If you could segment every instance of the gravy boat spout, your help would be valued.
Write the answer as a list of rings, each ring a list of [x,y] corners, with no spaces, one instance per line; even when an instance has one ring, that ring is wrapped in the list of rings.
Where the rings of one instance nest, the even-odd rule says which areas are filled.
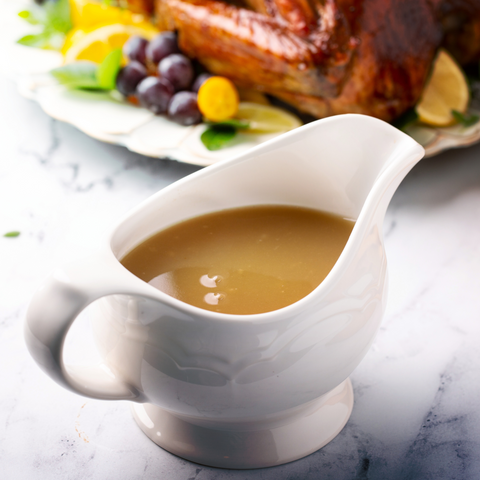
[[[132,400],[134,418],[148,437],[168,451],[198,463],[227,468],[256,468],[282,464],[306,456],[332,440],[348,421],[353,405],[353,391],[348,377],[366,353],[378,329],[386,302],[386,260],[383,245],[382,225],[387,206],[398,185],[424,153],[423,148],[405,134],[380,120],[360,115],[344,115],[317,121],[281,136],[239,156],[207,168],[181,180],[157,193],[123,218],[94,257],[56,271],[34,298],[27,313],[25,335],[31,355],[54,380],[74,392],[95,398]],[[346,245],[333,269],[319,286],[303,299],[282,309],[255,315],[229,315],[199,309],[169,296],[131,274],[118,262],[124,255],[158,231],[189,218],[216,211],[251,205],[291,205],[325,211],[357,222]],[[71,323],[85,306],[98,299],[92,325],[104,366],[90,369],[64,365],[63,343]]]

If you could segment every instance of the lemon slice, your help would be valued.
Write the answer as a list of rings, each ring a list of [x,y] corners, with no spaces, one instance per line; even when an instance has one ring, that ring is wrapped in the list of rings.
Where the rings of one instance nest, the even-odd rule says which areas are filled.
[[[248,130],[242,131],[246,133],[275,133],[287,131],[302,125],[302,123],[298,117],[280,108],[255,103],[245,102],[240,102],[235,118],[241,120],[248,122],[250,126]]]
[[[447,126],[456,122],[452,114],[452,109],[463,113],[466,111],[469,101],[469,88],[464,74],[461,69],[449,54],[445,50],[440,50],[433,64],[432,73],[425,87],[420,100],[416,107],[416,111],[421,121],[429,125],[436,126]]]
[[[60,52],[65,56],[68,51],[74,43],[76,43],[83,37],[93,29],[86,29],[77,27],[70,30],[65,37],[64,43]]]
[[[101,2],[89,0],[69,0],[73,26],[85,29],[101,24],[111,24],[118,23],[131,25],[146,22],[144,16],[140,14],[136,14],[129,10],[123,9]]]
[[[160,32],[153,27],[141,27],[132,25],[116,24],[110,24],[91,29],[76,29],[70,33],[65,43],[63,50],[65,63],[70,63],[75,61],[86,60],[101,63],[108,53],[117,48],[122,48],[125,42],[133,35],[138,35],[147,39],[151,39]]]

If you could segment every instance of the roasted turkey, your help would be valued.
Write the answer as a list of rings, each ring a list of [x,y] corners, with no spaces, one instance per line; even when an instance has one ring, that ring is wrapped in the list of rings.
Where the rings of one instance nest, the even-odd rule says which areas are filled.
[[[444,46],[462,65],[480,59],[480,0],[233,0],[228,2],[217,0],[154,0],[129,0],[135,9],[151,13],[154,9],[156,21],[161,30],[177,30],[180,47],[187,55],[200,61],[210,72],[228,77],[240,86],[259,90],[279,98],[303,111],[319,118],[331,115],[352,112],[368,114],[389,121],[399,116],[418,101],[437,50]]]

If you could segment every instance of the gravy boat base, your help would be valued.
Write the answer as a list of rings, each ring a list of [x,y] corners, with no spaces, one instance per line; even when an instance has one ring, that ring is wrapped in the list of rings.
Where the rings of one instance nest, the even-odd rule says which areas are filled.
[[[132,404],[132,414],[139,427],[154,443],[173,454],[196,463],[213,467],[236,469],[250,469],[276,466],[294,461],[313,453],[327,444],[337,436],[346,424],[352,412],[354,397],[351,381],[348,377],[344,382],[318,399],[305,405],[279,413],[267,419],[233,425],[229,423],[222,426],[222,422],[202,422],[195,418],[194,423],[187,418],[179,417],[153,404]]]

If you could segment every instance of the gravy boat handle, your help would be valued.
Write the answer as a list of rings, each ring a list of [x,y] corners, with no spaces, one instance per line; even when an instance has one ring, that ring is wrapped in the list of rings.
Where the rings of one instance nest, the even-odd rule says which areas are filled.
[[[77,316],[92,302],[104,296],[114,294],[145,295],[142,283],[138,284],[133,276],[120,264],[111,251],[104,251],[65,266],[53,273],[35,294],[28,308],[24,328],[24,335],[29,352],[42,370],[61,386],[73,392],[91,398],[109,400],[126,400],[144,402],[141,392],[118,378],[104,365],[92,366],[69,366],[64,364],[63,351],[66,335]],[[90,274],[95,270],[95,275]]]

